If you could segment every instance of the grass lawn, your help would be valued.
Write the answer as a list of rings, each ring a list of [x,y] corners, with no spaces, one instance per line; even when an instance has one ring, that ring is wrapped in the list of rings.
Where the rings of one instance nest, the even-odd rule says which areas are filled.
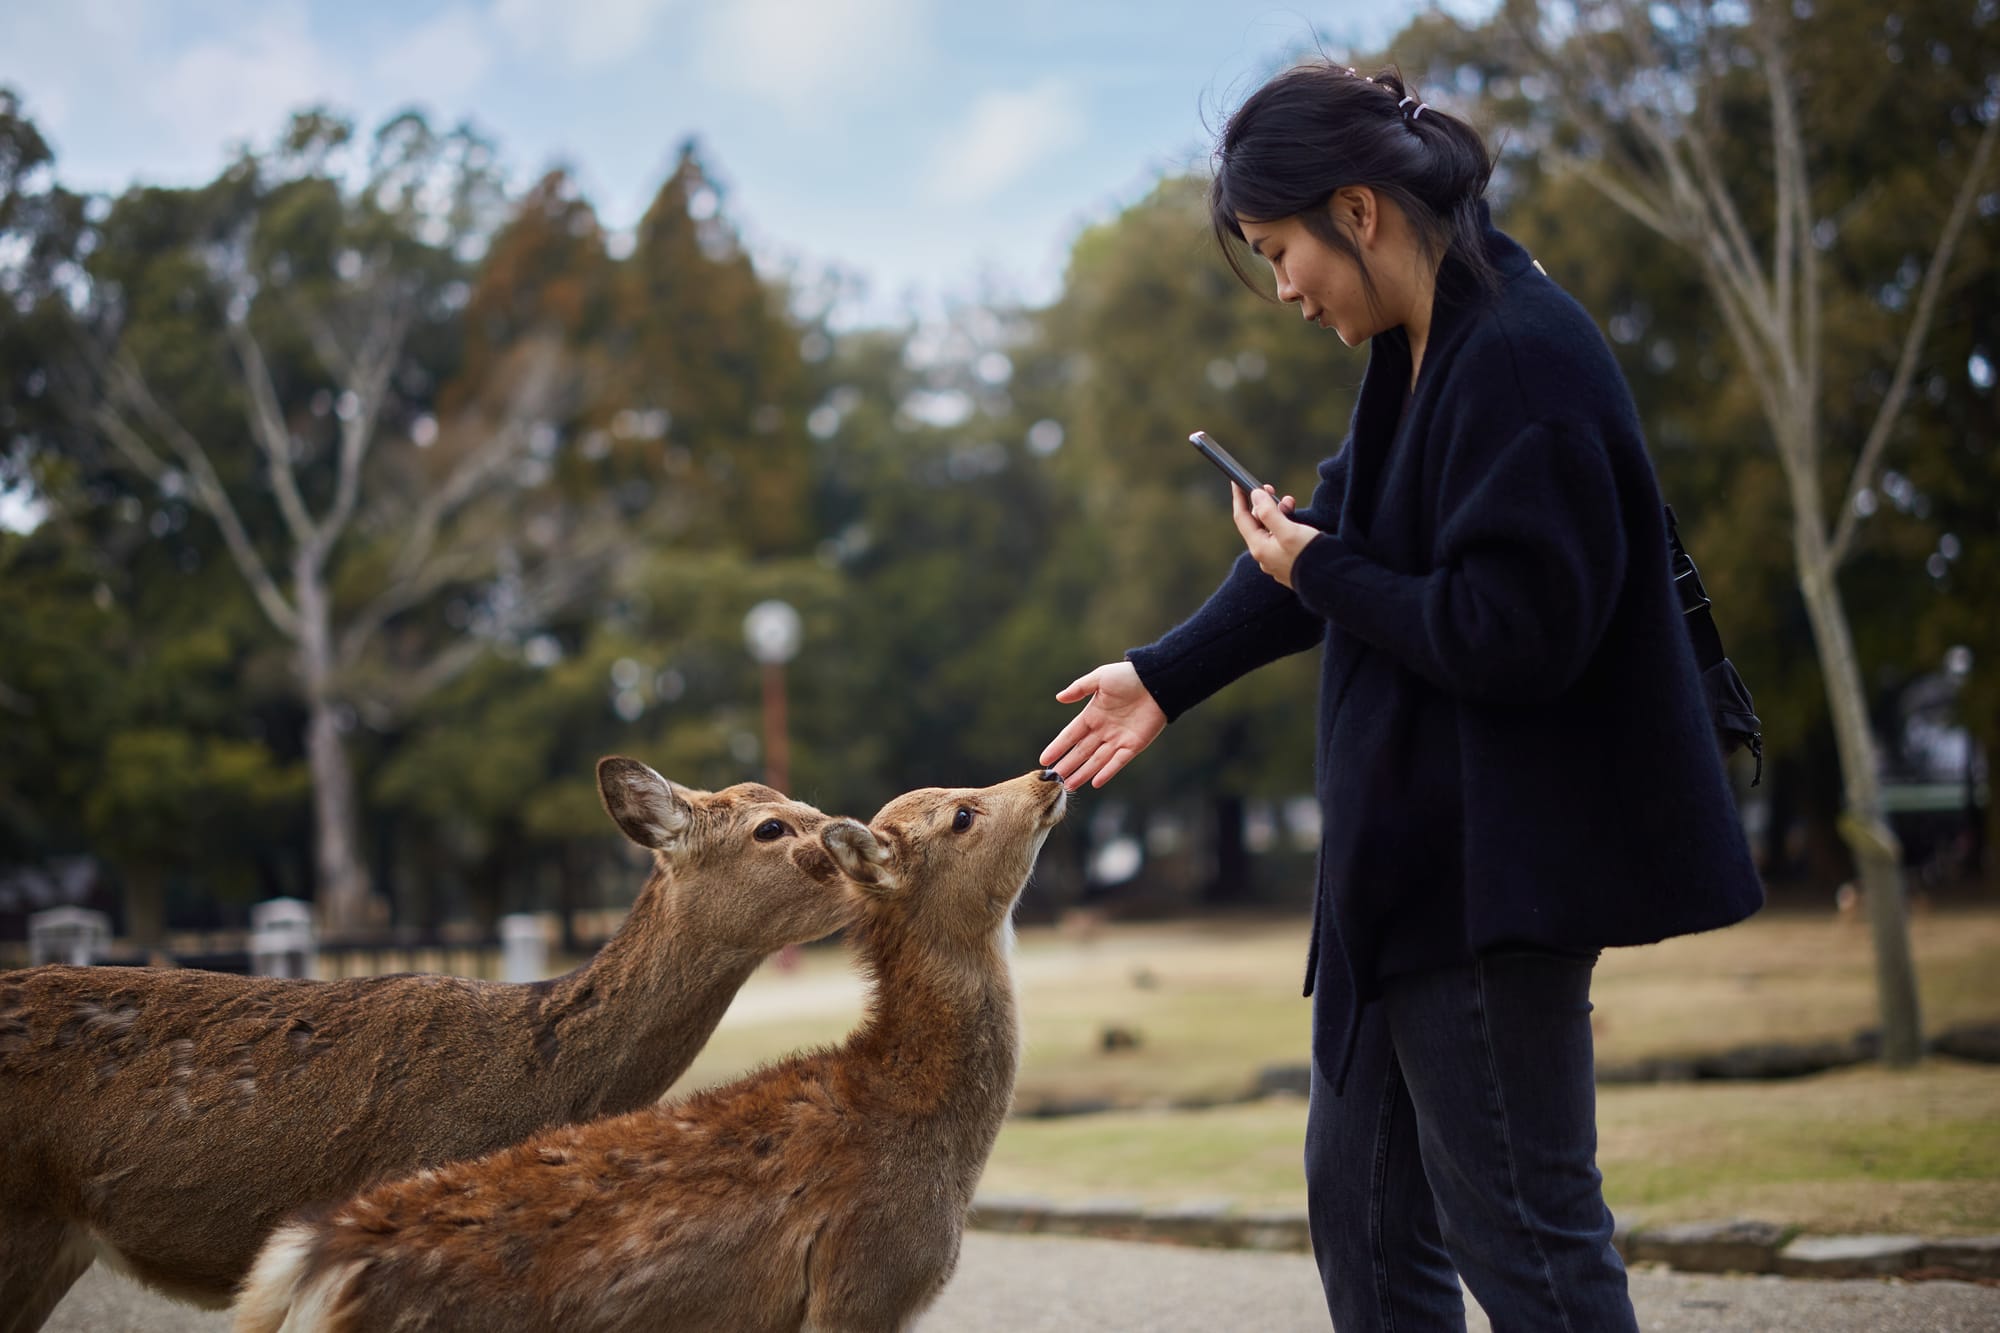
[[[1117,925],[1083,940],[1046,927],[1022,932],[1016,963],[1025,1035],[1018,1101],[1105,1099],[1117,1105],[1231,1097],[1250,1087],[1262,1066],[1303,1063],[1309,1038],[1309,1004],[1299,996],[1307,921]],[[1650,1056],[1708,1051],[1755,1042],[1845,1037],[1875,1022],[1873,964],[1865,924],[1837,921],[1831,911],[1810,916],[1772,915],[1720,932],[1605,954],[1594,987],[1599,1062],[1608,1065]],[[783,976],[770,966],[753,978],[681,1085],[690,1088],[717,1082],[800,1047],[838,1041],[857,1020],[862,992],[839,947],[808,950],[798,971]],[[2000,911],[1964,911],[1920,917],[1911,927],[1926,1026],[1931,1031],[1973,1020],[2000,1020]],[[1112,1026],[1136,1033],[1138,1049],[1105,1052],[1100,1038]]]
[[[2000,1231],[2000,1070],[1939,1060],[1900,1076],[1869,1067],[1788,1082],[1606,1087],[1600,1090],[1601,1161],[1611,1202],[1622,1217],[1662,1222],[1743,1215],[1819,1231]],[[1084,938],[1046,927],[1023,931],[1015,960],[1025,1038],[1018,1102],[1104,1098],[1132,1106],[1240,1093],[1262,1067],[1304,1061],[1310,1013],[1298,994],[1307,921],[1116,925]],[[1868,928],[1830,913],[1768,916],[1725,931],[1605,954],[1594,987],[1599,1061],[1609,1063],[1770,1041],[1846,1037],[1876,1021]],[[987,1192],[1063,1198],[1124,1197],[1157,1204],[1229,1197],[1246,1207],[1302,1207],[1303,1102],[1279,1099],[1202,1111],[1137,1110],[1048,1120],[1016,1118],[1004,1130],[982,1186]],[[859,1017],[861,990],[841,947],[811,948],[791,974],[768,967],[751,980],[680,1088],[703,1087],[805,1046],[839,1041]],[[1911,923],[1927,1030],[2000,1017],[2000,911],[1953,911],[1921,917]],[[1109,1026],[1137,1033],[1138,1049],[1105,1053],[1100,1037]]]
[[[1763,1084],[1701,1084],[1608,1088],[1599,1092],[1600,1158],[1609,1202],[1621,1219],[1657,1223],[1742,1216],[1793,1225],[1810,1232],[1913,1232],[1931,1235],[2000,1230],[2000,1069],[1935,1059],[1916,1070],[1895,1075],[1873,1067]],[[983,1193],[1068,1199],[1119,1197],[1156,1205],[1226,1197],[1246,1208],[1299,1208],[1305,1205],[1300,1163],[1306,1107],[1297,1098],[1195,1112],[1140,1112],[1008,1122],[981,1184]]]

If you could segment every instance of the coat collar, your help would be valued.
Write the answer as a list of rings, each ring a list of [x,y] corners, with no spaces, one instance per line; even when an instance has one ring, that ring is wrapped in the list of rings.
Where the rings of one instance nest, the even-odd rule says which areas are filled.
[[[1490,292],[1477,287],[1462,264],[1449,254],[1441,267],[1433,304],[1424,380],[1432,379],[1429,368],[1441,365],[1462,336],[1505,291],[1507,285],[1533,269],[1533,260],[1524,248],[1493,225],[1489,203],[1482,199],[1477,203],[1477,220],[1484,248],[1498,275],[1499,290]],[[1400,405],[1409,380],[1410,356],[1407,331],[1400,326],[1377,335],[1371,340],[1369,365],[1364,377],[1363,396]]]
[[[1440,273],[1424,367],[1414,395],[1409,395],[1411,361],[1407,332],[1400,326],[1374,336],[1353,419],[1350,477],[1341,528],[1344,539],[1359,541],[1372,525],[1377,476],[1399,427],[1407,394],[1411,397],[1412,411],[1441,379],[1441,372],[1461,342],[1512,283],[1533,270],[1533,261],[1523,248],[1492,225],[1489,206],[1482,199],[1477,214],[1483,245],[1498,274],[1499,289],[1491,292],[1477,287],[1459,262],[1448,255]]]

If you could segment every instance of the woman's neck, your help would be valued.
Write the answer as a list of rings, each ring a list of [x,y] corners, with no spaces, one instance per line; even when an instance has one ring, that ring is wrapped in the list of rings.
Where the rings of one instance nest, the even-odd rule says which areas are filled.
[[[1435,274],[1420,268],[1411,298],[1410,309],[1403,324],[1408,341],[1411,364],[1409,389],[1414,392],[1421,370],[1431,329],[1435,287]]]

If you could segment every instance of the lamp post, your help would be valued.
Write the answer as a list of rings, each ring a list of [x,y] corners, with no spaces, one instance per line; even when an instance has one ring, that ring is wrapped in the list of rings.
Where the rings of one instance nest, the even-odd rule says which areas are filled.
[[[750,655],[762,665],[765,784],[789,795],[789,766],[784,665],[796,655],[801,641],[801,623],[797,610],[783,600],[769,599],[753,606],[744,619],[745,639]],[[797,969],[800,953],[798,945],[785,945],[774,959],[779,971],[789,973]]]
[[[788,741],[783,667],[797,654],[801,637],[801,622],[797,611],[787,603],[773,598],[754,605],[744,619],[745,641],[751,656],[762,665],[765,784],[785,793],[789,790]]]

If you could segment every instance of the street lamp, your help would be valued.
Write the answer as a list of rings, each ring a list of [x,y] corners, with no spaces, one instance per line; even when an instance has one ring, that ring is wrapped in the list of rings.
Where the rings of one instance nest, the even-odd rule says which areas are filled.
[[[763,667],[763,717],[766,784],[782,792],[789,792],[788,749],[783,666],[797,654],[801,640],[801,621],[797,610],[783,600],[771,599],[755,604],[746,615],[743,628],[748,651]]]
[[[783,600],[771,599],[755,604],[746,615],[743,627],[749,654],[762,665],[765,780],[767,785],[789,795],[788,748],[783,666],[797,654],[801,639],[801,622],[797,610]],[[774,962],[781,973],[791,973],[799,967],[800,948],[790,943],[780,950]]]

